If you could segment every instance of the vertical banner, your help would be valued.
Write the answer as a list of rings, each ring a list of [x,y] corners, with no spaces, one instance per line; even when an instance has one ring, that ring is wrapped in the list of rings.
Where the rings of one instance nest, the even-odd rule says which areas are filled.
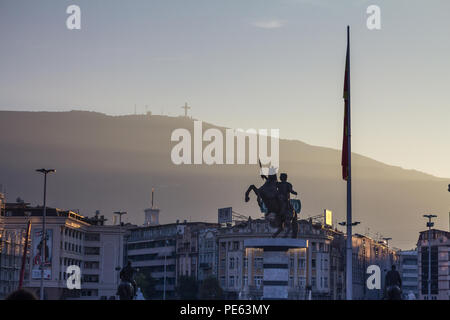
[[[41,279],[41,272],[40,267],[41,261],[44,261],[44,279],[50,280],[52,273],[52,256],[53,252],[52,248],[53,240],[53,229],[47,229],[47,235],[45,253],[45,260],[42,255],[43,247],[42,228],[37,230],[34,230],[33,234],[32,245],[33,249],[32,272],[32,279]]]

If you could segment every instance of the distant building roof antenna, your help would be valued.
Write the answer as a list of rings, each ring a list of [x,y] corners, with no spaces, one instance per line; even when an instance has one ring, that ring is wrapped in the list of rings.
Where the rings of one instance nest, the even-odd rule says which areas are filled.
[[[189,106],[188,105],[187,101],[186,103],[185,101],[185,105],[181,107],[181,108],[185,110],[185,112],[184,117],[187,118],[188,118],[188,110],[192,108]]]
[[[121,211],[117,211],[115,212],[114,213],[114,214],[119,216],[119,224],[121,227],[122,223],[122,215],[127,214],[127,212]]]
[[[151,208],[154,209],[154,189],[152,186],[152,193],[151,204]]]

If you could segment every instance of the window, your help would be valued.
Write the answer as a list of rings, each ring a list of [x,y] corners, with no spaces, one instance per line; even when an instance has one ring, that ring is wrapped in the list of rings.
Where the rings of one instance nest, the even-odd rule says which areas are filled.
[[[303,258],[301,258],[298,260],[298,264],[300,269],[305,269],[305,259]]]
[[[257,268],[262,269],[263,267],[263,258],[261,257],[256,257],[255,260],[255,268],[256,268],[259,269]]]
[[[90,234],[86,234],[85,236],[85,240],[88,241],[100,241],[100,234],[98,233],[94,233]]]
[[[298,280],[299,285],[302,289],[303,288],[306,286],[306,278],[304,277],[299,277]]]
[[[100,253],[100,248],[98,247],[87,247],[83,248],[85,249],[85,254],[88,255],[99,255]]]
[[[256,276],[254,277],[255,283],[255,284],[258,288],[261,287],[263,278],[262,276]]]
[[[229,261],[229,269],[234,269],[234,259],[232,256]]]
[[[232,287],[234,286],[234,276],[230,276],[229,279],[229,286]]]
[[[83,281],[85,282],[94,283],[98,283],[99,281],[99,276],[97,275],[84,275],[83,277]]]

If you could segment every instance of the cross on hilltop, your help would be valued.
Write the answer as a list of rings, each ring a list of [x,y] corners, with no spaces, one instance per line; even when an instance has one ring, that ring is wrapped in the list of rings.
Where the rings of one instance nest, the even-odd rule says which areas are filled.
[[[187,115],[189,109],[191,109],[190,105],[189,107],[187,103],[187,101],[184,106],[180,107],[185,110],[185,115],[184,115],[187,119],[188,115],[188,113]]]

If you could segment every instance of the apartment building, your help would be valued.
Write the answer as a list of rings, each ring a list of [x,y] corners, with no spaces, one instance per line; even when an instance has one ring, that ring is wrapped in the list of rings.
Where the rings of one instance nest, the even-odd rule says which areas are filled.
[[[417,245],[418,257],[418,265],[419,299],[424,300],[430,299],[428,292],[429,264],[429,247],[431,244],[431,290],[430,295],[432,300],[449,300],[450,298],[450,245],[450,232],[434,229],[430,231],[422,231],[420,233]]]
[[[23,286],[39,294],[41,274],[40,265],[41,259],[45,259],[43,275],[44,275],[45,299],[116,299],[116,291],[118,284],[118,269],[123,267],[123,237],[128,227],[105,225],[105,218],[97,215],[93,218],[87,218],[73,211],[54,208],[46,208],[46,227],[47,233],[45,257],[41,257],[42,239],[42,207],[33,207],[23,202],[16,203],[6,203],[2,218],[2,230],[7,233],[24,231],[29,221],[31,222],[30,245],[26,263],[25,273]],[[76,266],[80,268],[81,274],[81,289],[68,289],[67,280],[70,275],[67,271],[68,266]],[[19,259],[15,259],[14,268],[20,268]]]
[[[388,246],[386,241],[374,239],[368,236],[359,234],[355,234],[352,238],[353,248],[353,300],[378,300],[384,298],[384,282],[386,273],[390,270],[393,264],[398,264],[398,256],[396,250]],[[375,265],[379,267],[381,272],[381,289],[368,289],[366,282],[369,275],[366,269],[371,265]]]
[[[398,266],[399,266],[398,270],[401,276],[402,282],[403,299],[407,300],[412,299],[417,299],[419,295],[418,284],[418,254],[417,250],[403,250],[398,252],[399,259]]]
[[[306,299],[310,297],[314,299],[341,299],[343,292],[343,281],[342,257],[339,253],[343,249],[335,242],[342,238],[342,234],[330,227],[307,220],[300,220],[298,238],[307,241],[309,247],[288,250],[285,254],[289,255],[289,264],[288,299]],[[237,223],[233,226],[229,226],[218,229],[217,235],[218,255],[218,279],[228,298],[243,299],[260,299],[263,294],[264,265],[263,250],[256,248],[244,248],[244,241],[249,239],[262,238],[270,238],[274,231],[264,219],[250,220]],[[339,267],[331,266],[332,260]]]

